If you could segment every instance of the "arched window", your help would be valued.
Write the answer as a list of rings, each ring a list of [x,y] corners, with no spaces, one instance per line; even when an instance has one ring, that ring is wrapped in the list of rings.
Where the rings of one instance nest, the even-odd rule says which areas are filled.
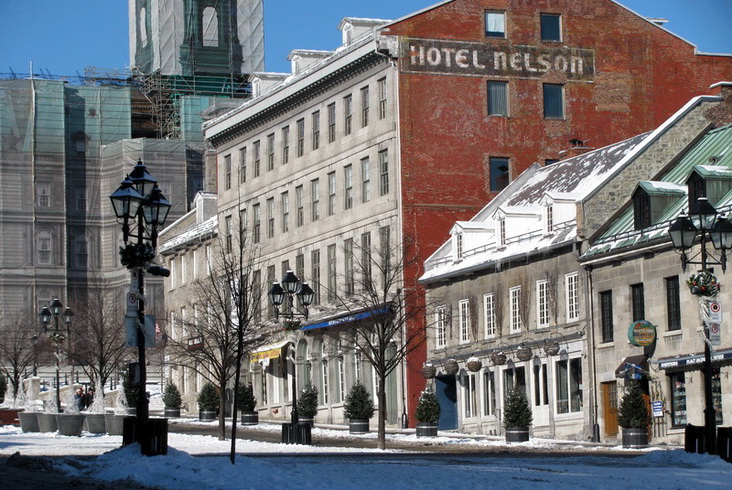
[[[148,40],[147,26],[146,19],[146,7],[142,7],[139,13],[139,29],[141,42],[143,47],[147,46]]]
[[[218,15],[214,7],[207,7],[203,10],[202,17],[202,43],[204,47],[219,47]]]

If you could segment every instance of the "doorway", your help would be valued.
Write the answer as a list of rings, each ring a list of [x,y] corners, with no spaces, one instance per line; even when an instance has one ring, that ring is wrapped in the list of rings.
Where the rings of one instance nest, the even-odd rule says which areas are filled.
[[[438,376],[435,378],[436,392],[440,406],[440,414],[438,422],[438,429],[443,430],[448,430],[457,429],[458,425],[457,402],[457,389],[456,378],[453,374],[448,376]]]

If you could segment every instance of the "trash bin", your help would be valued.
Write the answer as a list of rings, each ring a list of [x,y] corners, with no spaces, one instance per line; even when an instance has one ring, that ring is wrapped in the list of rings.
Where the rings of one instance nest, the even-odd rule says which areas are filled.
[[[283,424],[282,429],[282,443],[289,444],[299,444],[310,445],[312,444],[311,433],[311,428],[309,422],[298,422],[297,424],[287,423]]]

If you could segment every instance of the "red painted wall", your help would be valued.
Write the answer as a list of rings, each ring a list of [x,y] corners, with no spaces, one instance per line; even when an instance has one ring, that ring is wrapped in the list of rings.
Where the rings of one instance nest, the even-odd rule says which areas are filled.
[[[456,220],[468,220],[496,194],[489,191],[489,156],[510,157],[512,179],[534,162],[559,158],[559,151],[569,149],[569,139],[579,139],[595,149],[654,128],[694,96],[710,93],[709,85],[732,78],[732,56],[695,55],[695,47],[608,0],[456,0],[393,24],[383,33],[414,38],[478,42],[498,48],[525,46],[585,48],[594,52],[595,71],[591,81],[570,81],[564,72],[548,71],[533,79],[404,72],[406,52],[400,58],[399,96],[404,234],[415,237],[420,259],[427,259],[448,237],[448,231]],[[490,79],[509,81],[510,117],[488,117],[486,81]],[[426,384],[419,371],[427,356],[424,345],[410,356],[407,373],[409,413],[412,425],[417,398]],[[543,116],[543,82],[565,84],[565,120],[546,120]],[[506,10],[507,39],[487,39],[484,34],[484,10]],[[562,15],[562,43],[540,42],[540,16],[542,12]],[[413,288],[422,272],[420,264],[407,271],[407,279]],[[424,329],[424,322],[415,322],[410,329]]]

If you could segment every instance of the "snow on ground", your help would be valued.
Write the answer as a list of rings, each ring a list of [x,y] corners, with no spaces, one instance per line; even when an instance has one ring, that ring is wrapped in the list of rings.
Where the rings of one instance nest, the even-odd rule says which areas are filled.
[[[528,457],[514,454],[418,454],[405,452],[311,446],[298,446],[237,440],[237,453],[256,453],[263,456],[254,457],[239,455],[234,466],[228,460],[231,441],[220,441],[215,437],[169,433],[169,455],[152,457],[141,456],[137,445],[120,448],[121,436],[83,434],[81,438],[59,436],[54,433],[23,433],[18,427],[0,427],[0,455],[6,456],[18,451],[23,455],[76,456],[99,456],[77,460],[61,459],[60,468],[67,472],[107,481],[125,479],[169,489],[255,489],[270,488],[308,490],[339,489],[475,489],[479,488],[524,489],[563,488],[624,489],[628,488],[663,489],[731,488],[732,466],[715,456],[688,454],[681,450],[637,451],[638,457],[612,457],[588,453],[581,455]],[[534,440],[523,444],[530,455],[532,447],[552,448],[559,452],[567,445],[544,440]],[[463,445],[471,439],[439,437],[431,441],[436,444],[458,441]],[[500,445],[500,440],[473,440],[474,444]],[[401,434],[389,436],[406,440],[415,436]],[[316,428],[312,434],[327,430]]]

